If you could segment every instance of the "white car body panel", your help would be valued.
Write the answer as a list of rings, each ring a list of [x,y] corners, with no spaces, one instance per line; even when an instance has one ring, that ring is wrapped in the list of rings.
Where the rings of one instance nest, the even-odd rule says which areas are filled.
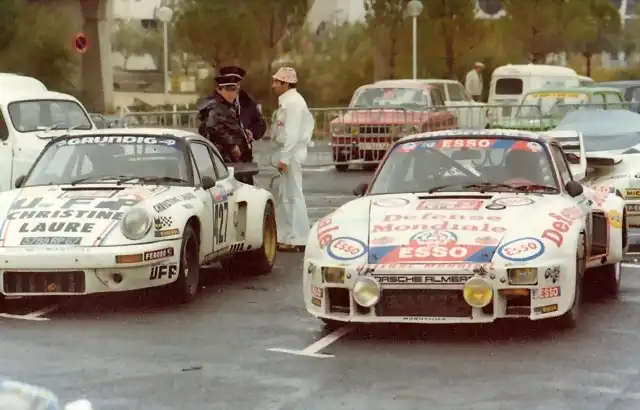
[[[234,169],[229,167],[229,177],[217,181],[215,187],[208,190],[185,186],[104,183],[56,186],[38,186],[22,188],[0,193],[0,259],[4,262],[0,267],[0,293],[15,296],[75,295],[127,291],[160,286],[175,282],[179,277],[173,267],[178,267],[184,227],[195,219],[199,225],[200,263],[206,265],[233,253],[261,248],[263,239],[263,212],[268,201],[274,202],[273,196],[266,190],[241,183],[234,178]],[[77,271],[84,279],[84,289],[65,290],[54,280],[46,279],[50,285],[38,292],[33,289],[18,289],[17,278],[8,285],[7,272],[44,273]],[[120,222],[131,208],[144,208],[153,220],[153,226],[145,237],[137,241],[129,240],[121,233]],[[128,129],[125,134],[191,136],[195,134],[174,130],[150,129]],[[116,130],[98,130],[89,135],[111,135],[124,132]],[[215,207],[225,210],[218,219],[214,220]],[[223,241],[216,241],[215,231],[225,232]],[[113,275],[121,275],[122,281],[115,280]]]
[[[583,194],[574,198],[565,193],[547,194],[453,192],[430,194],[394,194],[366,196],[353,200],[314,224],[307,243],[303,271],[303,295],[307,311],[315,317],[337,321],[367,323],[384,322],[413,323],[488,323],[500,318],[523,317],[536,320],[560,316],[572,307],[576,281],[576,254],[580,232],[591,234],[593,213],[598,213],[607,218],[607,233],[608,247],[605,262],[600,254],[587,260],[587,268],[619,263],[623,256],[623,230],[619,220],[624,208],[623,200],[613,194],[585,188]],[[383,297],[387,291],[415,289],[462,289],[466,281],[478,273],[491,283],[494,293],[492,312],[488,313],[481,308],[472,308],[472,316],[458,317],[444,316],[378,315],[378,307],[363,310],[354,301],[351,293],[356,280],[363,275],[370,275],[381,284]],[[534,296],[527,311],[515,313],[508,309],[501,292],[515,287],[528,289]],[[506,268],[533,267],[538,269],[538,285],[509,285]],[[323,279],[323,269],[344,269],[342,283],[329,283]],[[422,134],[437,136],[464,134],[464,130]],[[339,289],[341,308],[333,304],[331,293]],[[436,245],[431,252],[424,245]]]

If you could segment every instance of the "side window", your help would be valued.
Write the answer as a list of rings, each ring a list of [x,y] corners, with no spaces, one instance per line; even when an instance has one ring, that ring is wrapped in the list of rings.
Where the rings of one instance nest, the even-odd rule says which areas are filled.
[[[216,174],[214,168],[214,164],[212,159],[210,153],[208,146],[200,143],[191,143],[191,151],[195,162],[200,174],[201,178],[209,177],[216,180]]]
[[[431,99],[433,103],[434,106],[439,109],[445,109],[445,104],[444,100],[440,91],[436,89],[432,89],[430,92]]]
[[[449,95],[449,100],[452,101],[469,101],[469,99],[465,91],[460,84],[447,84],[447,87]]]
[[[9,132],[7,124],[3,113],[1,109],[0,111],[0,140],[7,140],[9,136]]]
[[[565,157],[562,150],[556,145],[552,145],[551,148],[552,155],[560,174],[563,184],[565,184],[569,181],[573,179],[572,175]]]
[[[622,97],[619,94],[615,93],[605,93],[604,95],[606,104],[607,104],[606,108],[609,109],[622,109],[624,108],[623,101]]]
[[[224,179],[226,178],[230,175],[226,166],[219,155],[219,153],[214,150],[213,152],[213,156],[214,164],[218,177],[218,179]]]

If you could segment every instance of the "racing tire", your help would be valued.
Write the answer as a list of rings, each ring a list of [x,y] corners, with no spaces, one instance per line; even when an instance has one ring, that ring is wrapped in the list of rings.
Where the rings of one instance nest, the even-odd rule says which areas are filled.
[[[272,202],[268,201],[265,206],[263,217],[263,242],[261,248],[250,251],[233,254],[230,258],[222,260],[221,264],[226,271],[232,274],[255,276],[265,275],[271,272],[275,262],[277,251],[277,229],[274,206]]]
[[[611,298],[615,299],[619,296],[621,284],[621,276],[622,270],[620,262],[611,265],[601,266],[590,269],[589,276],[594,278],[594,289],[595,297],[607,298]]]
[[[574,298],[572,305],[566,313],[556,319],[557,326],[562,329],[572,329],[576,327],[579,319],[581,306],[583,299],[583,293],[584,279],[586,267],[586,252],[587,254],[585,232],[580,233],[578,248],[576,251],[576,271],[575,276],[576,280]]]
[[[178,271],[178,279],[170,285],[170,297],[175,303],[184,304],[192,302],[196,297],[199,290],[200,278],[199,247],[198,237],[191,225],[186,225],[183,235]]]

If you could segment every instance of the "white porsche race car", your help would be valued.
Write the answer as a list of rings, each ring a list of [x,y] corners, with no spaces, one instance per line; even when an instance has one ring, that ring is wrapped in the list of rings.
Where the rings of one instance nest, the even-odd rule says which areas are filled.
[[[469,323],[486,323],[502,318],[556,319],[561,326],[574,327],[578,318],[584,278],[599,281],[598,290],[616,295],[620,285],[620,263],[626,243],[623,199],[613,194],[594,191],[574,181],[560,145],[536,133],[504,130],[454,130],[408,136],[395,143],[370,184],[357,187],[354,193],[361,197],[346,204],[314,225],[307,242],[303,271],[303,291],[306,308],[309,313],[332,325],[340,322]]]
[[[56,138],[49,142],[27,174],[16,179],[16,189],[0,194],[0,295],[22,297],[88,294],[127,291],[166,285],[173,299],[182,303],[192,301],[197,294],[201,267],[220,260],[225,268],[234,272],[269,273],[273,265],[276,252],[276,228],[273,197],[268,191],[241,183],[234,178],[235,172],[258,173],[257,166],[242,170],[225,166],[216,148],[207,140],[190,132],[168,129],[107,129]]]

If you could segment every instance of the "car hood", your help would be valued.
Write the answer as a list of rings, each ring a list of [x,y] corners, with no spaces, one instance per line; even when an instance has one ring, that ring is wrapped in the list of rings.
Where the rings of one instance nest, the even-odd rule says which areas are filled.
[[[411,111],[375,109],[377,110],[354,110],[343,115],[331,121],[331,125],[386,125],[409,124],[419,123],[433,113],[422,111]]]
[[[499,257],[494,255],[500,244],[531,237],[540,238],[545,230],[543,224],[546,218],[551,226],[550,213],[573,206],[572,202],[560,195],[531,195],[508,193],[460,195],[378,195],[361,198],[348,203],[323,219],[315,227],[319,246],[324,257],[340,262],[352,262],[373,264],[432,263],[474,263],[495,262]],[[522,224],[524,220],[540,220],[541,224]],[[534,249],[530,253],[538,252]]]
[[[79,186],[39,186],[13,190],[0,194],[0,245],[5,247],[31,245],[58,245],[99,246],[108,243],[107,237],[121,234],[116,228],[128,210],[135,206],[147,209],[152,217],[176,203],[193,197],[193,187],[180,187],[96,184]]]

